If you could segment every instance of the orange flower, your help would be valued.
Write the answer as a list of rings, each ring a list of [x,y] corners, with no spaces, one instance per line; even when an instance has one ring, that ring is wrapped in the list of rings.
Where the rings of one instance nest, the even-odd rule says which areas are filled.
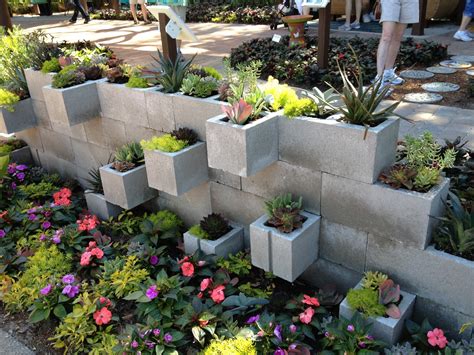
[[[192,263],[188,262],[184,262],[181,266],[181,270],[184,276],[188,277],[192,277],[194,273],[194,266]]]
[[[312,306],[320,307],[320,304],[317,298],[313,297],[311,297],[305,294],[302,303]]]
[[[93,314],[93,317],[97,325],[101,325],[108,324],[110,321],[112,317],[112,313],[105,307],[97,311]]]

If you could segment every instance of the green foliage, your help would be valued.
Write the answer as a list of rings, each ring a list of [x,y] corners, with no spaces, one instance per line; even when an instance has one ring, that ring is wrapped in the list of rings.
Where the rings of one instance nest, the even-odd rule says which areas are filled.
[[[364,277],[362,281],[362,287],[367,289],[378,290],[379,286],[388,279],[388,276],[378,271],[368,271],[364,273]]]
[[[251,339],[239,338],[233,338],[235,339],[217,340],[213,340],[209,346],[200,354],[202,355],[256,355],[257,353],[256,349]]]
[[[90,186],[90,190],[95,193],[103,194],[103,188],[102,181],[100,175],[100,167],[95,167],[97,168],[91,168],[88,173],[89,177],[87,181]]]
[[[149,140],[142,140],[140,143],[143,149],[148,150],[158,150],[164,152],[177,152],[187,147],[187,142],[185,141],[179,140],[170,134],[166,134],[159,137],[153,137]]]
[[[351,308],[356,310],[362,313],[368,317],[374,317],[383,316],[385,313],[385,306],[379,303],[379,299],[378,292],[372,289],[368,288],[361,289],[350,289],[347,295],[347,300]]]
[[[314,101],[318,109],[318,116],[321,118],[325,118],[335,113],[334,107],[337,103],[339,96],[335,92],[334,88],[330,88],[323,92],[318,87],[314,87],[312,92],[304,92],[304,94]]]
[[[298,101],[298,97],[295,90],[289,87],[285,84],[279,84],[279,81],[270,76],[267,82],[264,87],[264,91],[265,95],[271,95],[270,108],[273,111],[277,111],[296,101]]]
[[[227,220],[221,215],[216,213],[213,213],[203,218],[200,223],[201,230],[207,235],[209,240],[216,240],[228,233],[232,228],[229,224]]]
[[[247,282],[247,283],[239,285],[238,290],[244,294],[249,297],[254,297],[262,299],[270,299],[273,293],[273,288],[270,284],[267,288],[263,289],[260,287],[258,287],[250,282]]]
[[[278,229],[280,231],[284,233],[290,233],[296,229],[301,228],[304,219],[300,214],[302,207],[302,196],[296,201],[292,201],[292,194],[284,194],[264,203],[267,214],[269,217],[267,224]]]
[[[113,236],[132,236],[137,235],[140,231],[140,226],[143,220],[142,216],[136,216],[130,211],[123,211],[115,218],[111,218],[107,221],[102,221],[102,226],[106,229],[107,233]]]
[[[194,225],[190,228],[188,232],[194,236],[201,239],[209,239],[209,235],[203,230],[202,229],[200,225],[198,224],[199,225]]]
[[[144,78],[136,76],[131,76],[125,86],[129,88],[148,88],[149,86],[148,81]]]
[[[8,90],[1,88],[0,89],[0,108],[3,108],[7,110],[7,111],[14,112],[15,108],[15,105],[20,101],[20,97],[14,93]]]
[[[134,142],[130,142],[123,146],[118,149],[115,153],[115,161],[112,166],[116,170],[122,172],[130,170],[144,162],[144,154],[143,149],[140,143]]]
[[[216,79],[210,76],[204,78],[198,75],[194,74],[187,74],[183,81],[180,89],[184,94],[197,97],[204,98],[211,96],[215,92],[217,92],[218,87],[218,83]]]
[[[434,162],[442,168],[452,167],[454,162],[452,158],[452,154],[448,153],[450,150],[448,149],[442,157],[440,154],[441,146],[436,142],[431,132],[426,131],[418,138],[408,135],[405,138],[407,164],[411,167],[417,170],[421,169],[423,167],[432,166]]]
[[[51,196],[53,192],[57,191],[57,186],[50,182],[42,181],[38,183],[32,183],[27,185],[23,185],[19,186],[19,189],[23,195],[30,199],[38,199]]]
[[[244,253],[245,252],[240,252],[232,256],[229,254],[228,258],[219,258],[217,261],[217,265],[222,268],[229,272],[230,274],[234,274],[240,277],[244,276],[249,275],[252,268],[252,265],[250,259],[250,254]]]
[[[222,76],[215,68],[207,66],[201,68],[206,72],[207,76],[213,77],[214,79],[218,80],[222,80]]]
[[[193,56],[190,60],[186,60],[180,53],[174,62],[169,59],[164,57],[162,53],[158,49],[158,58],[153,57],[159,66],[159,70],[157,71],[156,78],[157,82],[162,86],[165,93],[175,93],[179,91],[182,85],[183,81],[192,62],[195,56]]]
[[[289,118],[293,118],[301,116],[314,116],[318,112],[318,108],[314,101],[309,98],[302,98],[292,101],[288,102],[284,108],[284,112],[285,116]]]
[[[196,132],[191,129],[183,127],[176,130],[173,130],[171,133],[172,136],[179,140],[186,141],[188,146],[191,146],[198,142],[198,137],[196,133]]]
[[[46,285],[49,279],[58,279],[62,276],[70,271],[72,267],[71,256],[61,253],[54,244],[48,248],[45,246],[41,246],[34,255],[29,258],[26,264],[26,268],[24,272],[16,282],[12,286],[9,293],[5,295],[3,300],[8,310],[19,311],[26,310],[34,301],[39,295],[40,289]]]
[[[57,58],[51,58],[51,59],[44,62],[40,71],[46,74],[49,73],[57,73],[61,71],[61,67]]]
[[[80,71],[78,71],[76,65],[71,65],[64,68],[53,77],[52,82],[52,87],[58,89],[65,88],[81,84],[86,81],[86,77],[84,73]]]

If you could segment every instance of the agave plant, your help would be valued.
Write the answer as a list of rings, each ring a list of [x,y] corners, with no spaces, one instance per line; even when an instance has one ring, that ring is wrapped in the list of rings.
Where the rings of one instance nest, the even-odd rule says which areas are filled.
[[[117,150],[115,154],[115,161],[112,166],[116,170],[122,172],[130,170],[144,161],[144,154],[143,149],[140,143],[134,142],[130,142]]]
[[[149,71],[145,72],[153,75],[156,79],[157,82],[163,87],[163,91],[167,93],[175,93],[179,91],[182,85],[184,79],[188,72],[190,66],[195,57],[195,55],[189,60],[185,60],[183,56],[179,52],[175,61],[168,58],[165,58],[163,54],[158,50],[158,58],[154,57],[153,58],[159,66],[158,70]]]
[[[253,107],[242,99],[240,99],[232,104],[231,106],[222,106],[223,111],[231,122],[235,124],[241,125],[245,125],[249,120],[251,116],[253,111]]]
[[[302,94],[313,100],[316,105],[317,104],[319,117],[325,118],[335,113],[337,111],[333,107],[336,105],[339,99],[339,96],[333,88],[330,88],[324,92],[315,86],[312,93],[304,91]]]

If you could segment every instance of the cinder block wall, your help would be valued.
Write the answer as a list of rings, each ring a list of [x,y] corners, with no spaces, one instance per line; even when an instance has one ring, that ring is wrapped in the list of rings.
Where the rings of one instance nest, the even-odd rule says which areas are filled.
[[[319,259],[302,275],[305,280],[317,286],[329,283],[336,284],[341,292],[345,292],[359,281],[365,270],[380,270],[388,273],[407,291],[417,295],[415,314],[418,320],[427,317],[438,325],[456,331],[462,324],[474,319],[474,263],[447,255],[429,248],[422,250],[396,231],[381,236],[373,232],[385,227],[385,219],[390,219],[390,205],[380,214],[363,215],[373,197],[366,190],[370,185],[308,168],[306,161],[296,154],[292,158],[279,161],[253,176],[245,178],[214,169],[208,169],[211,180],[177,198],[162,192],[159,197],[147,204],[151,209],[166,208],[174,211],[182,217],[187,225],[195,224],[204,216],[212,211],[222,213],[228,218],[245,226],[246,245],[249,245],[248,225],[264,213],[264,201],[282,193],[290,192],[296,196],[303,196],[305,207],[309,212],[322,215]],[[66,127],[48,116],[44,101],[35,100],[35,109],[39,123],[38,127],[16,134],[29,144],[36,162],[49,171],[55,171],[66,177],[76,178],[84,187],[89,169],[105,164],[116,149],[127,142],[150,138],[155,135],[162,135],[164,131],[151,128],[166,127],[166,131],[185,126],[196,130],[201,138],[205,137],[205,117],[214,115],[216,110],[205,106],[201,112],[199,102],[195,100],[189,105],[180,97],[161,98],[147,92],[145,96],[146,117],[136,117],[110,109],[102,111],[113,112],[112,117],[101,116],[73,127]],[[416,229],[417,221],[415,216],[413,220],[399,221],[399,230]],[[350,207],[338,210],[333,208],[335,199],[351,199]],[[297,125],[288,124],[286,118],[279,118],[280,129],[291,130],[298,129]],[[311,143],[311,138],[294,142],[301,151],[307,150]],[[130,101],[126,105],[133,111],[133,105],[143,105],[142,100]],[[361,228],[360,220],[369,219],[371,228]],[[136,112],[143,114],[143,107],[136,107]],[[393,208],[403,208],[395,200]],[[342,188],[345,194],[337,193]],[[299,132],[292,132],[295,137]]]

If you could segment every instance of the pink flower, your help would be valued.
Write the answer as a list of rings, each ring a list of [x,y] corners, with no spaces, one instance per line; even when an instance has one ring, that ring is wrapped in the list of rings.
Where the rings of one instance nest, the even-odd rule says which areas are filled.
[[[219,286],[218,286],[211,291],[211,298],[214,302],[218,304],[223,302],[225,298],[225,292],[224,294],[225,286],[221,285]]]
[[[194,274],[194,266],[192,263],[188,262],[184,262],[181,266],[181,270],[184,276],[188,277],[192,277]]]
[[[312,306],[320,307],[320,304],[317,298],[313,297],[311,297],[305,294],[303,297],[302,303]]]
[[[309,324],[311,321],[314,314],[315,313],[313,308],[309,307],[304,311],[299,316],[300,321],[305,324]]]
[[[112,317],[112,313],[105,307],[97,311],[93,314],[93,317],[97,325],[104,325],[109,323]]]
[[[440,328],[436,328],[431,331],[428,331],[427,335],[428,343],[433,347],[437,346],[441,349],[445,348],[448,342],[444,334],[443,330],[439,329]]]
[[[98,259],[101,259],[102,258],[104,254],[102,250],[99,248],[95,248],[93,249],[92,249],[90,253]]]
[[[205,291],[212,283],[212,278],[206,278],[201,281],[200,287],[200,291]]]
[[[40,294],[45,296],[49,294],[52,288],[52,286],[53,285],[49,284],[48,285],[40,290]]]
[[[82,266],[86,266],[90,264],[90,260],[92,256],[91,252],[87,252],[87,251],[81,255],[81,259],[80,264]]]
[[[159,292],[156,285],[153,285],[149,287],[146,292],[146,296],[151,300],[155,299],[158,296]]]

